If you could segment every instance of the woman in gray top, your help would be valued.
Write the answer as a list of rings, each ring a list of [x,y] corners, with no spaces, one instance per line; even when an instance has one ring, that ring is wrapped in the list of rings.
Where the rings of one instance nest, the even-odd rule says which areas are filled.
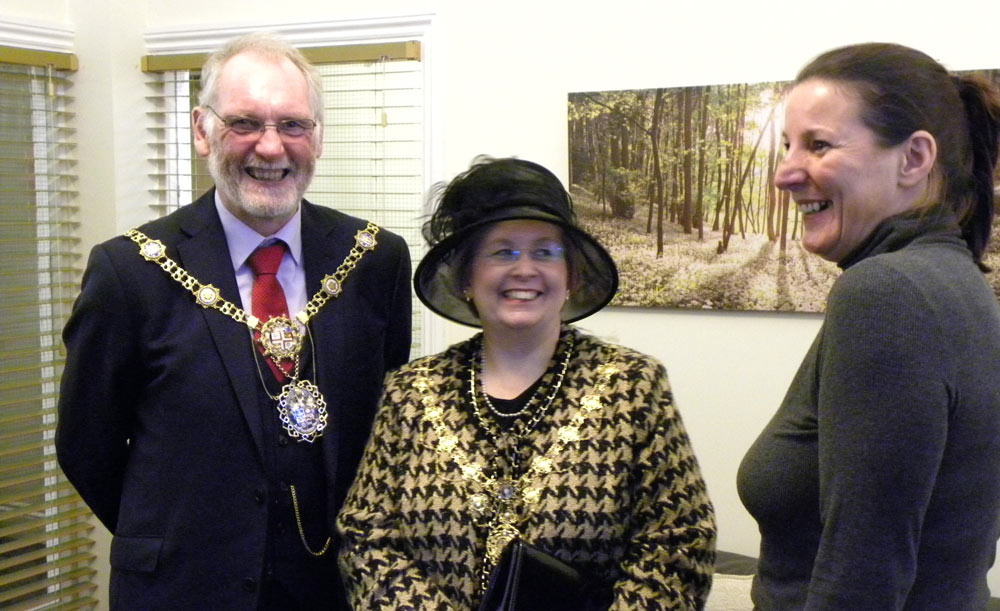
[[[803,246],[844,269],[829,295],[825,320],[778,411],[743,459],[738,477],[741,499],[759,524],[762,539],[753,599],[758,609],[927,609],[944,610],[985,609],[989,593],[986,581],[1000,530],[1000,307],[984,276],[982,259],[994,216],[994,182],[1000,125],[1000,96],[984,79],[950,76],[941,65],[919,51],[893,44],[862,44],[831,50],[802,69],[787,97],[784,137],[786,152],[774,178],[778,187],[790,192],[804,219]]]

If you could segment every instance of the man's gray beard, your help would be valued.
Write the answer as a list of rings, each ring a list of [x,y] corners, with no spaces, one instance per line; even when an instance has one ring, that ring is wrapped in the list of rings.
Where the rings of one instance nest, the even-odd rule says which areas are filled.
[[[315,167],[314,163],[309,167],[304,182],[301,166],[294,183],[283,191],[291,192],[277,200],[271,196],[259,197],[248,188],[248,184],[251,179],[243,174],[242,163],[227,163],[220,143],[215,143],[207,160],[209,172],[213,179],[223,201],[227,202],[252,218],[264,220],[270,220],[290,216],[294,213],[312,179]]]

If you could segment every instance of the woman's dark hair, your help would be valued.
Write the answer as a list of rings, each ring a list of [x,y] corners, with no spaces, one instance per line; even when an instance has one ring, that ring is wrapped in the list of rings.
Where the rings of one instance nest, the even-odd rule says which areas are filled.
[[[886,43],[866,43],[833,49],[817,57],[802,69],[795,80],[796,84],[811,79],[821,79],[850,85],[862,102],[862,121],[885,146],[895,146],[920,129],[931,133],[937,144],[936,170],[939,178],[939,197],[942,205],[951,209],[959,220],[963,236],[977,263],[982,268],[981,258],[990,236],[994,211],[994,172],[997,164],[1000,133],[1000,92],[982,76],[952,76],[941,64],[922,52],[901,45]]]

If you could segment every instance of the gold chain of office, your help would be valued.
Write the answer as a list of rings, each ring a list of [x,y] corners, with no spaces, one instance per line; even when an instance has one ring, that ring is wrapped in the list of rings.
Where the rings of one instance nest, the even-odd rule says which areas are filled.
[[[292,368],[290,380],[276,397],[278,414],[283,427],[289,436],[300,441],[311,443],[322,436],[328,417],[325,400],[317,386],[308,380],[299,380],[300,353],[308,330],[307,322],[331,299],[338,297],[342,291],[342,284],[366,252],[375,248],[378,226],[368,222],[366,228],[355,233],[355,244],[335,271],[322,279],[321,288],[293,318],[278,316],[263,321],[221,297],[219,289],[209,284],[203,284],[167,256],[164,244],[133,228],[125,234],[138,245],[141,256],[160,267],[194,296],[197,303],[205,308],[216,309],[250,329],[253,342],[259,345],[265,357],[270,359],[278,368],[287,371],[281,363],[291,360]]]
[[[364,255],[375,248],[379,227],[368,221],[365,229],[358,231],[355,236],[355,244],[335,271],[323,278],[320,289],[294,317],[297,324],[281,315],[264,322],[222,297],[218,289],[210,284],[203,284],[167,256],[165,245],[133,228],[124,234],[138,245],[141,256],[160,267],[194,296],[197,303],[205,308],[217,309],[240,324],[244,324],[257,333],[256,341],[261,345],[266,357],[271,358],[279,367],[282,360],[289,359],[294,362],[294,371],[290,382],[286,384],[278,398],[278,412],[283,426],[292,438],[311,443],[321,436],[327,420],[326,404],[318,388],[307,380],[299,380],[299,355],[308,321],[331,299],[340,296],[343,283]],[[300,539],[309,554],[319,557],[328,551],[331,541],[329,536],[320,550],[316,552],[309,546],[304,534],[295,487],[291,486],[291,492],[295,517]]]
[[[205,308],[215,309],[264,336],[267,324],[221,296],[219,289],[210,284],[203,284],[167,256],[164,244],[158,240],[152,239],[136,229],[131,229],[124,234],[139,246],[140,253],[146,260],[157,264],[194,296],[197,303]],[[303,310],[293,317],[304,326],[331,298],[337,298],[342,291],[343,282],[365,254],[375,248],[379,227],[368,221],[366,228],[356,233],[354,246],[336,270],[322,279],[321,287],[306,304]],[[292,348],[284,349],[264,344],[271,357],[276,359],[289,358]],[[294,353],[298,353],[298,346],[294,346]]]

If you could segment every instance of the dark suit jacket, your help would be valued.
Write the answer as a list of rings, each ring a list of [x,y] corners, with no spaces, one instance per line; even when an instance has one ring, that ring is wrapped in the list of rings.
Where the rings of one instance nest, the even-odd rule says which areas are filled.
[[[197,305],[192,295],[158,266],[142,258],[134,241],[118,236],[93,248],[75,308],[64,330],[67,359],[62,381],[56,442],[60,466],[96,515],[112,531],[112,606],[127,609],[256,609],[267,536],[268,492],[264,469],[258,375],[249,330],[220,312]],[[407,362],[411,338],[410,261],[404,240],[383,229],[377,235],[378,246],[365,255],[343,284],[343,294],[328,303],[310,322],[316,348],[316,378],[328,404],[329,422],[322,440],[325,463],[329,533],[357,468],[379,397],[385,372]],[[223,231],[211,190],[192,204],[140,228],[145,234],[166,244],[169,256],[202,283],[215,285],[229,302],[241,303]],[[307,293],[318,291],[322,279],[343,261],[364,221],[303,201],[302,234]]]

